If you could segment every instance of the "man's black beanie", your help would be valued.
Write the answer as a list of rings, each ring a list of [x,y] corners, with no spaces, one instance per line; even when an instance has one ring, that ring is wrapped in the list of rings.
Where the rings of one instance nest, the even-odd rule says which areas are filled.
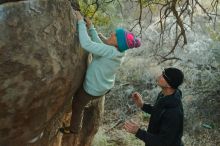
[[[172,88],[177,89],[179,86],[180,85],[182,84],[184,77],[184,75],[182,71],[176,68],[166,68],[165,70],[164,68],[163,76],[164,78],[167,82]]]

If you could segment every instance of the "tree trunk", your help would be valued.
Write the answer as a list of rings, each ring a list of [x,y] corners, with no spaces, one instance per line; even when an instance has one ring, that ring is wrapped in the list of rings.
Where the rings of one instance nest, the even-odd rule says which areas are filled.
[[[61,145],[64,146],[90,146],[94,137],[98,130],[104,110],[104,101],[105,97],[102,97],[102,98],[91,101],[85,109],[84,111],[84,115],[82,123],[82,128],[79,134],[77,135],[71,135],[73,134],[65,135],[63,136],[61,142],[62,140]],[[69,121],[70,116],[68,116],[68,120],[65,122],[69,123],[70,119]]]
[[[82,130],[79,136],[70,135],[64,136],[57,130],[64,124],[69,125],[71,109],[71,99],[81,85],[83,81],[86,69],[87,55],[79,45],[78,36],[76,29],[77,22],[75,16],[71,7],[75,1],[71,0],[72,5],[69,0],[35,0],[17,1],[1,0],[0,3],[0,91],[0,146],[7,146],[69,146],[74,145],[73,140],[77,137],[79,146],[87,146],[91,145],[92,139],[97,131],[103,109],[103,104],[104,98],[92,102],[86,107]]]
[[[97,132],[103,115],[104,109],[104,101],[105,97],[104,96],[100,99],[99,99],[92,101],[90,106],[85,109],[84,115],[83,124],[80,136],[80,145],[78,146],[90,146],[94,137],[94,136]]]

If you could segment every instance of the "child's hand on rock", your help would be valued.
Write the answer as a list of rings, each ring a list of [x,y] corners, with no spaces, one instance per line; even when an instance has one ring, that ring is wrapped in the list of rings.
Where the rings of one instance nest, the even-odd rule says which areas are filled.
[[[83,17],[79,11],[75,11],[76,16],[77,20],[82,20],[83,18]]]

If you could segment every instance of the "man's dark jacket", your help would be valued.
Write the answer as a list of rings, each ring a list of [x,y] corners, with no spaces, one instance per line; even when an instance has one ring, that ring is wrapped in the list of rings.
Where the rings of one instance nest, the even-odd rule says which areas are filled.
[[[181,91],[178,89],[171,95],[167,96],[163,96],[162,91],[158,96],[156,102],[152,107],[150,104],[145,104],[142,108],[142,110],[151,115],[149,123],[148,130],[146,131],[139,129],[137,133],[136,132],[136,137],[144,141],[146,145],[147,146],[182,146],[181,138],[183,134],[183,119],[184,115],[183,110],[182,103],[181,101],[182,95]]]

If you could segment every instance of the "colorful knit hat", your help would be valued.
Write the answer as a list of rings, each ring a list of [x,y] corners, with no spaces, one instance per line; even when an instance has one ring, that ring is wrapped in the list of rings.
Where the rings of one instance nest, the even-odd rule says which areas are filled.
[[[130,32],[125,30],[126,29],[121,28],[117,28],[116,30],[116,34],[118,46],[119,51],[122,52],[123,52],[128,49],[136,48],[140,47],[141,43],[140,39],[135,37],[133,33]]]

